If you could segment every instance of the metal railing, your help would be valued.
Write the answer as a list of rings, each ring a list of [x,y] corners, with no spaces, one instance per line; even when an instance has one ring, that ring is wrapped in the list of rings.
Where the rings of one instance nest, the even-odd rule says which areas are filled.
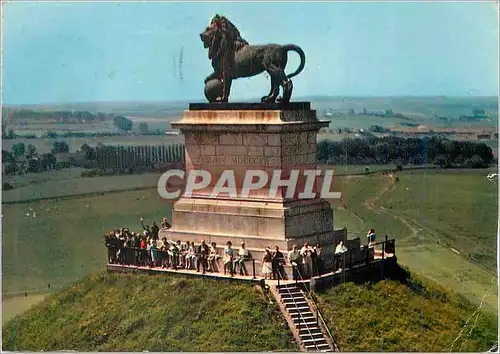
[[[382,259],[385,259],[386,254],[391,254],[396,255],[395,248],[395,239],[391,239],[389,240],[387,236],[385,240],[374,244],[370,246],[366,245],[363,245],[358,248],[349,248],[346,252],[339,254],[334,254],[324,259],[325,270],[331,270],[334,272],[338,270],[338,265],[341,264],[343,269],[351,269],[355,266],[369,264],[375,260],[369,256],[372,248],[374,257],[376,249],[381,249],[382,253]],[[366,253],[364,258],[354,259],[353,255],[361,252],[361,250],[365,250]]]
[[[202,274],[206,274],[206,265],[209,269],[209,255],[207,255],[196,253],[193,262],[189,268],[181,268],[179,265],[179,260],[183,257],[183,265],[186,266],[186,261],[185,259],[187,254],[175,253],[171,255],[166,251],[156,250],[157,257],[156,258],[157,263],[153,264],[150,250],[144,248],[107,246],[108,252],[108,260],[109,264],[113,264],[135,266],[144,266],[168,268],[176,270],[180,269],[193,270],[202,268]],[[252,261],[252,279],[257,279],[256,274],[255,259],[249,258],[244,261],[247,262]],[[231,267],[231,271],[235,270],[234,264],[238,260],[232,260],[229,266]],[[214,273],[221,273],[219,265],[218,268],[219,272],[212,271]],[[168,260],[168,266],[162,262]],[[220,261],[215,260],[218,266]]]
[[[301,312],[300,313],[299,307],[296,302],[295,299],[289,289],[288,286],[285,288],[281,287],[278,285],[277,289],[279,294],[279,289],[286,289],[288,294],[293,301],[299,317],[297,325],[298,334],[300,339],[301,322],[302,323],[303,322],[310,336],[313,340],[316,348],[317,349],[316,341],[308,325],[307,324],[305,319]],[[286,305],[280,293],[280,301],[286,309]],[[290,317],[292,318],[292,322],[293,322],[293,318],[290,313]]]
[[[298,268],[296,268],[297,275],[299,276],[305,289],[306,289],[305,293],[307,298],[311,301],[315,308],[316,312],[316,323],[319,324],[319,320],[321,320],[323,328],[324,328],[334,347],[334,351],[340,352],[338,344],[334,336],[329,329],[329,327],[322,313],[318,304],[314,298],[310,286],[308,288],[307,282],[305,282],[303,277]],[[298,284],[298,280],[296,278],[296,284]]]

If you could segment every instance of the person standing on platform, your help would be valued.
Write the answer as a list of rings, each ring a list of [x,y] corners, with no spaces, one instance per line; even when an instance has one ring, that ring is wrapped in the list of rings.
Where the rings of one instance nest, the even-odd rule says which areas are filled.
[[[369,230],[367,234],[368,243],[368,247],[374,247],[375,242],[376,238],[375,230],[373,228]]]
[[[197,271],[198,273],[201,265],[202,269],[202,273],[205,274],[205,273],[208,269],[208,261],[209,250],[208,246],[205,242],[203,239],[198,249],[198,253]]]
[[[152,242],[150,246],[149,247],[150,254],[151,256],[151,262],[150,266],[155,267],[158,265],[158,258],[159,260],[158,253],[158,249],[157,245],[156,240],[152,240]]]
[[[342,265],[342,269],[345,259],[345,254],[348,250],[344,245],[343,241],[340,241],[338,245],[336,247],[334,256],[335,262],[335,271],[339,269]]]
[[[190,270],[195,268],[194,264],[194,257],[196,253],[194,245],[194,243],[191,244],[188,240],[187,245],[186,264],[186,269]]]
[[[285,261],[283,253],[279,250],[279,246],[275,245],[275,252],[273,253],[272,260],[272,267],[273,279],[277,280],[278,279],[286,279],[286,274],[284,269],[284,265]]]
[[[323,273],[324,269],[323,264],[324,264],[323,259],[323,253],[321,245],[318,242],[314,248],[313,253],[315,256],[313,266],[315,273],[316,276],[321,276]]]
[[[162,263],[162,268],[166,268],[170,267],[170,262],[171,264],[169,253],[170,244],[165,237],[162,239],[163,243],[161,247],[160,247]]]
[[[266,248],[263,258],[262,263],[262,272],[264,276],[265,279],[269,279],[269,281],[272,277],[272,256],[271,252],[269,248]]]
[[[220,257],[218,254],[216,244],[217,243],[213,242],[211,244],[209,258],[208,256],[209,270],[211,272],[217,273],[218,271],[218,260]]]
[[[233,270],[233,261],[234,253],[232,247],[232,242],[228,240],[226,248],[224,250],[224,256],[223,260],[224,266],[224,274],[226,274],[226,270],[228,270],[232,278],[233,275],[234,277]]]
[[[300,271],[300,267],[302,262],[301,255],[297,245],[293,245],[292,250],[289,252],[288,256],[290,263],[291,264],[293,273],[292,272],[293,280],[297,280],[298,278],[298,272]]]
[[[157,240],[158,238],[159,229],[155,222],[153,220],[153,223],[151,227],[147,225],[144,224],[144,220],[141,216],[141,225],[146,232],[150,235],[153,240]]]
[[[313,250],[311,246],[310,246],[308,242],[305,242],[304,245],[301,250],[301,254],[303,262],[303,273],[304,271],[303,277],[306,278],[310,278],[312,275],[312,256]]]
[[[239,267],[239,271],[240,275],[248,275],[245,265],[245,261],[249,259],[249,252],[247,248],[246,247],[244,242],[242,242],[240,248],[238,252],[238,258],[236,262],[234,262],[234,266],[233,273],[237,274],[236,273],[236,265],[240,266]]]
[[[177,269],[179,265],[179,252],[178,243],[174,243],[174,241],[171,245],[170,250],[171,251],[170,256],[172,261],[171,265],[173,269]]]

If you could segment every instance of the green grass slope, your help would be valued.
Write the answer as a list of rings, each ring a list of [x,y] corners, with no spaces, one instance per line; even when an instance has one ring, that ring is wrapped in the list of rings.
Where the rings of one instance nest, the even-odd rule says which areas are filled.
[[[341,350],[350,352],[363,351],[380,351],[403,352],[414,351],[425,352],[462,351],[460,352],[486,351],[497,342],[498,320],[496,316],[479,305],[474,305],[462,296],[432,282],[412,276],[406,284],[399,282],[387,280],[372,284],[357,285],[353,283],[345,283],[339,286],[317,294],[317,298],[330,326],[334,328]]]
[[[102,272],[94,273],[61,292],[52,295],[23,314],[15,317],[3,329],[3,350],[44,351],[66,350],[89,351],[250,351],[299,351],[294,338],[279,310],[274,306],[267,303],[263,295],[252,285],[188,278],[177,276],[154,276],[130,274],[109,274]]]

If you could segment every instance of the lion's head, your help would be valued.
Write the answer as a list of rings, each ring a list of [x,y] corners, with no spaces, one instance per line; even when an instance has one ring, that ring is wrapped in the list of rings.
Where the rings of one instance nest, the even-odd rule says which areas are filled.
[[[209,59],[215,59],[221,57],[221,54],[234,52],[235,44],[237,41],[248,44],[241,36],[238,30],[228,19],[223,16],[215,15],[212,19],[209,25],[204,32],[200,34],[204,47],[209,49],[208,55]]]

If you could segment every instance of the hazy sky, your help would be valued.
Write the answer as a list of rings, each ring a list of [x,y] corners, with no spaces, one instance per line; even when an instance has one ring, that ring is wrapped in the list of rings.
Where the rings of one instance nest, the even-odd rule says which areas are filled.
[[[199,36],[215,13],[227,16],[240,30],[244,38],[252,44],[272,43],[300,45],[306,53],[306,67],[300,75],[294,78],[294,96],[321,95],[344,96],[425,95],[498,95],[498,26],[495,6],[491,3],[274,3],[125,3],[3,3],[3,99],[5,104],[76,102],[91,101],[126,101],[203,100],[203,79],[211,72],[211,65]],[[269,92],[269,80],[262,74],[258,77],[236,80],[233,84],[231,99],[261,97]],[[299,62],[296,53],[290,53],[286,73],[294,72]]]

